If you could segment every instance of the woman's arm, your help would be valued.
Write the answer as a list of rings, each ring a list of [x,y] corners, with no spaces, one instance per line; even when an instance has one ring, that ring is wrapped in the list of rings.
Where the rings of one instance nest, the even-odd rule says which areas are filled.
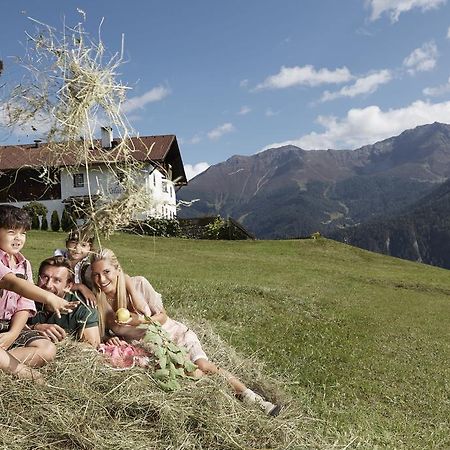
[[[108,305],[105,316],[105,322],[106,328],[110,330],[117,336],[127,341],[138,340],[142,339],[146,333],[146,329],[136,328],[136,326],[117,324],[115,314],[112,308]]]
[[[125,273],[125,282],[126,290],[131,300],[131,309],[135,311],[139,314],[143,314],[147,316],[151,316],[152,314],[150,307],[145,301],[141,295],[139,295],[135,288],[130,276]]]

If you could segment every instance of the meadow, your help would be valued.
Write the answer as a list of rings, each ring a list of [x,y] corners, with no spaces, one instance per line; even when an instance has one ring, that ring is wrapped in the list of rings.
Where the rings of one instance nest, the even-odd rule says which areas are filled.
[[[204,442],[195,447],[195,436],[186,444],[171,441],[143,448],[434,448],[450,448],[449,428],[450,396],[450,359],[448,327],[450,316],[449,271],[372,253],[326,239],[275,241],[203,241],[118,234],[102,245],[111,248],[118,254],[126,272],[132,275],[145,275],[162,295],[169,316],[186,319],[197,330],[210,330],[230,352],[236,350],[237,361],[251,361],[260,369],[258,376],[267,377],[267,390],[287,405],[282,414],[269,425],[254,429],[256,433],[281,429],[287,424],[297,427],[295,438],[282,444],[234,439],[213,446]],[[65,234],[61,233],[34,231],[29,233],[24,252],[34,267],[55,248],[63,246]],[[93,446],[87,441],[62,441],[60,448],[99,448],[98,442]],[[20,384],[8,379],[0,394],[0,410],[6,411],[7,386]],[[116,443],[117,448],[142,448],[124,443]],[[0,440],[5,448],[38,448],[8,445]],[[46,441],[41,448],[59,448]],[[130,432],[135,429],[131,417],[120,420],[130,420]],[[100,415],[100,406],[89,413]],[[19,386],[29,393],[34,387]],[[103,448],[109,448],[108,440],[104,440]],[[242,377],[251,373],[242,369]],[[56,375],[49,369],[50,380]],[[116,381],[121,372],[112,375]]]

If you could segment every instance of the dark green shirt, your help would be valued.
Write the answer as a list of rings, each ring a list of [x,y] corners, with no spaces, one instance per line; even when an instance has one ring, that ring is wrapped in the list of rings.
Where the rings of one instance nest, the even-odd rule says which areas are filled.
[[[56,324],[63,328],[68,334],[73,334],[80,338],[83,329],[98,326],[98,313],[96,308],[92,308],[87,306],[84,299],[81,294],[73,293],[68,293],[64,298],[68,301],[82,301],[71,313],[65,314],[61,314],[60,318],[54,313],[44,310],[38,311],[36,315],[28,320],[28,324],[33,325],[46,323],[51,324]]]

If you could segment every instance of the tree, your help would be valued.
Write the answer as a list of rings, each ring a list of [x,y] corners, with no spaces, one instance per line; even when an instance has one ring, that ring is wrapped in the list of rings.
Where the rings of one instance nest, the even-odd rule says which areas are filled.
[[[44,231],[47,231],[48,229],[48,223],[46,215],[44,215],[43,217],[42,215],[41,222],[41,227],[40,229]]]
[[[39,230],[40,226],[40,224],[39,217],[35,214],[31,216],[31,228],[35,230]]]
[[[48,210],[46,206],[41,203],[37,201],[32,201],[27,204],[23,206],[23,209],[27,211],[30,215],[31,217],[35,216],[39,217],[40,216],[46,216],[48,212]]]
[[[61,219],[61,227],[63,231],[67,232],[71,230],[75,225],[75,223],[72,217],[69,212],[65,209],[64,208],[63,213]]]
[[[55,209],[52,213],[51,218],[51,230],[56,232],[60,230],[60,220],[58,214],[56,210]]]

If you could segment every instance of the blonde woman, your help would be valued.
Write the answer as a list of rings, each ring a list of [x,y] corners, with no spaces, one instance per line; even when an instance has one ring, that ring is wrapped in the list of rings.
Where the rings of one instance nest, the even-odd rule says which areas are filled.
[[[116,257],[112,251],[105,248],[98,253],[93,255],[91,261],[91,271],[94,293],[96,294],[99,313],[100,334],[104,337],[110,330],[116,335],[107,342],[119,344],[119,337],[126,340],[141,339],[146,331],[132,326],[144,322],[144,316],[151,317],[153,321],[158,321],[176,344],[187,348],[190,359],[198,368],[196,375],[209,374],[219,374],[225,377],[238,395],[246,402],[259,404],[268,415],[275,416],[280,412],[280,406],[267,401],[247,387],[233,375],[209,361],[196,334],[183,324],[168,317],[163,305],[161,297],[144,277],[130,277],[137,295],[133,295],[133,300],[127,289],[125,281],[125,275]],[[115,312],[120,308],[126,308],[133,312],[133,321],[125,325],[117,323]]]

